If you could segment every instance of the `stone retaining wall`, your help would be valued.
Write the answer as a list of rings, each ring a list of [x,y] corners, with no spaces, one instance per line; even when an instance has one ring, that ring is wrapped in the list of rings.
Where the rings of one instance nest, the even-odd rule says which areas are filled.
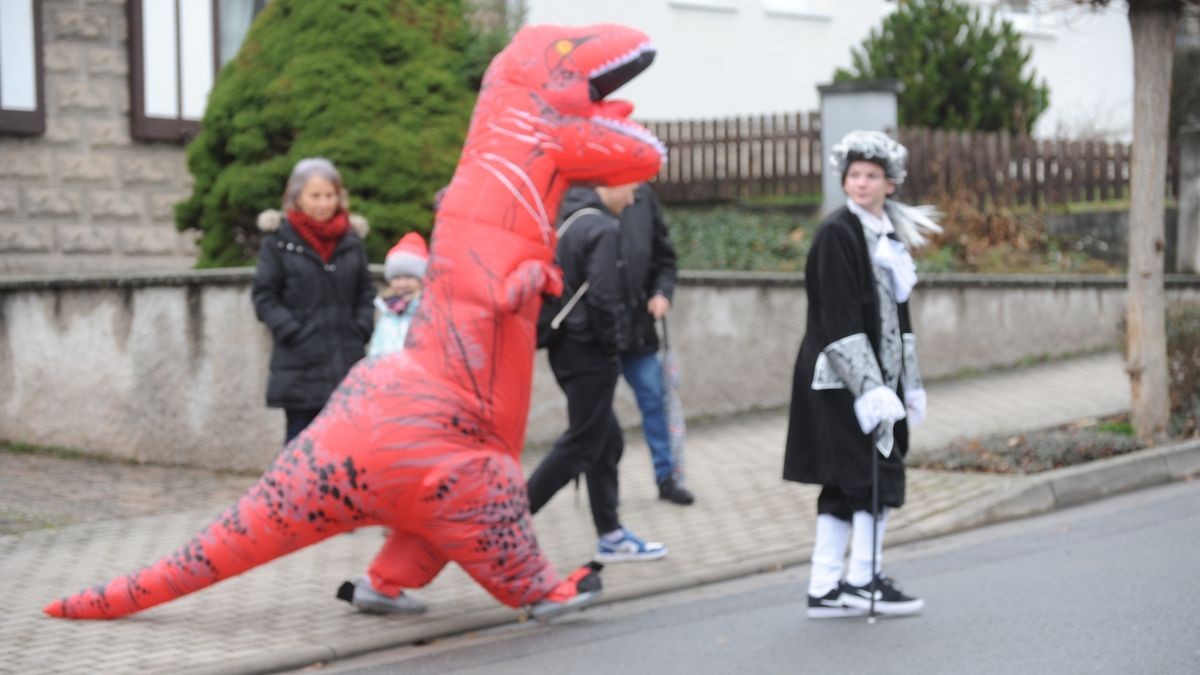
[[[0,279],[0,439],[80,449],[119,458],[257,471],[271,459],[284,433],[283,414],[263,405],[270,340],[265,328],[255,319],[249,295],[251,270],[215,270],[158,276]],[[929,275],[914,294],[912,307],[925,377],[936,378],[1039,359],[1115,347],[1124,301],[1123,278]],[[718,415],[785,405],[790,394],[791,373],[804,326],[806,305],[801,276],[745,273],[684,273],[672,317],[672,339],[683,368],[683,399],[688,416]],[[565,426],[564,400],[539,352],[528,436],[531,443],[549,443]],[[1168,297],[1200,301],[1200,277],[1168,278]],[[640,423],[628,388],[619,388],[618,415],[627,426]]]

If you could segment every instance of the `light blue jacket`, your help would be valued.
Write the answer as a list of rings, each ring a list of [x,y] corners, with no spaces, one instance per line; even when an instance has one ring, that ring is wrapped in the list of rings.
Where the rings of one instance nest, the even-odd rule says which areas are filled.
[[[368,349],[368,356],[375,356],[402,351],[404,347],[407,334],[412,318],[416,311],[420,301],[420,296],[413,299],[402,313],[397,313],[390,309],[383,298],[377,296],[374,301],[375,307],[380,310]]]

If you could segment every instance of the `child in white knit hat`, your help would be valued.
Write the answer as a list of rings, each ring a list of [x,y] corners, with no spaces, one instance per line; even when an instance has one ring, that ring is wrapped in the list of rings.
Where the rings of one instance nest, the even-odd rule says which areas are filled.
[[[368,350],[368,356],[374,356],[401,351],[404,347],[409,326],[418,306],[429,255],[426,243],[419,233],[411,232],[403,237],[389,252],[385,261],[385,278],[389,285],[384,294],[375,298],[375,305],[380,311]]]

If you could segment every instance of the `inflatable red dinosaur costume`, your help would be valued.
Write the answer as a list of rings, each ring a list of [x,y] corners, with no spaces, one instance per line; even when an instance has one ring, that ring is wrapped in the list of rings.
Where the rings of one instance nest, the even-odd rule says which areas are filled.
[[[509,606],[569,600],[599,586],[599,578],[585,566],[561,582],[539,549],[531,524],[524,479],[519,466],[530,396],[537,316],[543,292],[558,295],[563,285],[553,262],[556,239],[553,220],[562,194],[572,182],[593,182],[613,185],[649,179],[659,168],[665,149],[648,131],[626,120],[633,106],[603,98],[646,68],[655,55],[645,35],[619,25],[576,27],[537,26],[523,29],[488,68],[459,165],[438,213],[425,294],[403,352],[358,363],[313,424],[282,451],[263,476],[239,501],[172,555],[138,571],[49,604],[43,610],[51,616],[80,619],[120,617],[188,594],[331,536],[367,525],[387,525],[393,532],[368,572],[374,588],[386,594],[427,584],[449,560],[456,562],[498,599]]]

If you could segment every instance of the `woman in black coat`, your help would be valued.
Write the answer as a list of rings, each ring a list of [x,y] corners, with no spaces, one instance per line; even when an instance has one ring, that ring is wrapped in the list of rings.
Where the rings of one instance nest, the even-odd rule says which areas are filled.
[[[309,157],[297,163],[288,181],[283,200],[283,212],[269,210],[259,215],[259,229],[268,232],[261,245],[252,291],[256,315],[272,331],[273,343],[266,397],[268,406],[284,408],[287,420],[285,443],[291,441],[313,420],[353,364],[363,357],[373,329],[375,288],[369,275],[368,261],[362,239],[367,230],[366,220],[349,214],[347,196],[339,173],[329,160]]]
[[[877,612],[889,614],[914,614],[923,608],[922,600],[904,595],[881,572],[879,545],[889,509],[903,505],[905,494],[904,458],[908,444],[908,421],[918,423],[924,414],[925,400],[907,302],[917,275],[907,247],[923,244],[919,230],[941,231],[925,212],[888,199],[904,177],[905,148],[879,132],[851,132],[833,149],[833,170],[841,170],[848,203],[828,216],[816,233],[806,264],[807,327],[795,368],[784,471],[787,480],[821,485],[809,591],[808,616],[816,618],[857,615],[869,606],[873,587]],[[872,480],[877,480],[881,514],[873,513]],[[873,478],[872,455],[878,451],[878,476]],[[843,561],[852,534],[849,569]]]

